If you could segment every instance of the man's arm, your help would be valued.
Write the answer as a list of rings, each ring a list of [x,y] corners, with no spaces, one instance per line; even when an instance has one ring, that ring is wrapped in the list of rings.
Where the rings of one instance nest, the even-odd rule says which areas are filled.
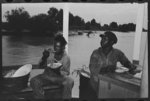
[[[133,73],[136,68],[136,66],[130,62],[123,52],[120,51],[119,56],[119,60],[121,64],[129,69],[129,72],[133,74]]]
[[[61,70],[60,71],[63,76],[68,76],[70,73],[70,63],[71,65],[70,57],[69,56],[65,56],[63,59],[63,63],[62,64],[63,66]]]
[[[98,60],[97,55],[94,50],[90,58],[89,71],[90,69],[91,77],[90,76],[91,80],[94,80],[94,82],[98,82],[98,81],[99,68],[97,68],[98,63],[97,65]]]
[[[50,53],[49,52],[48,50],[44,50],[43,55],[39,62],[38,66],[39,68],[43,68],[47,66],[47,58],[48,58]]]
[[[98,75],[99,72],[97,68],[97,62],[98,60],[96,55],[95,52],[93,52],[90,58],[90,62],[89,67],[91,75]]]

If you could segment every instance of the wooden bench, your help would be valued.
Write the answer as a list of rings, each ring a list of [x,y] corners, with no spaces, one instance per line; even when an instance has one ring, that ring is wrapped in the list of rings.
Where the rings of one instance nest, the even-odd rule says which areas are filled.
[[[33,91],[32,88],[28,85],[29,86],[21,90],[16,91],[12,91],[10,92],[5,90],[1,91],[0,98],[1,99],[5,99],[3,100],[8,99],[13,99],[24,98],[28,98],[26,99],[31,98],[32,100],[33,96],[33,93],[32,95]],[[53,85],[49,86],[46,86],[44,87],[45,93],[46,98],[61,98],[62,96],[62,87],[61,87],[57,85]],[[31,79],[32,78],[42,73],[43,73],[44,69],[32,69],[31,73],[30,74],[29,80],[28,83]]]
[[[17,91],[14,92],[2,91],[0,95],[1,95],[0,98],[1,99],[6,99],[4,100],[8,99],[6,100],[11,99],[18,99],[22,98],[27,99],[34,99],[33,96],[33,91],[31,87],[29,87],[31,86],[27,87],[24,89]],[[51,86],[46,86],[44,87],[45,93],[46,98],[52,98],[56,99],[57,98],[61,98],[62,96],[62,87],[55,85]]]

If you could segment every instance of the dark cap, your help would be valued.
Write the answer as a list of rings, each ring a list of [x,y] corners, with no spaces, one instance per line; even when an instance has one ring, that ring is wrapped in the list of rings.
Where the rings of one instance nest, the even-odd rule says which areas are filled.
[[[109,31],[107,31],[103,34],[98,35],[102,38],[103,37],[107,37],[112,41],[114,41],[114,43],[117,43],[118,40],[116,36],[113,32]]]

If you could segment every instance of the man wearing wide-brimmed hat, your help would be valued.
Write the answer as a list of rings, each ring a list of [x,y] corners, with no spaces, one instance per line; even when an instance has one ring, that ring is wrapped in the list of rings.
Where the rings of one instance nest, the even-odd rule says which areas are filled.
[[[116,68],[117,62],[120,62],[121,64],[129,69],[129,73],[133,74],[137,71],[134,70],[136,70],[136,66],[132,64],[121,50],[113,48],[113,45],[117,43],[118,40],[116,36],[113,32],[109,31],[105,31],[107,32],[103,32],[105,33],[100,35],[101,39],[100,43],[101,47],[97,48],[99,49],[94,50],[90,58],[90,62],[89,67],[91,73],[90,82],[91,85],[95,92],[95,94],[98,94],[98,74],[112,73],[114,72]]]

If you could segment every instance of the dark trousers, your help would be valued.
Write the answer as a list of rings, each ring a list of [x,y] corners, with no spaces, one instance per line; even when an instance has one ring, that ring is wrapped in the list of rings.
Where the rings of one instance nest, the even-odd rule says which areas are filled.
[[[69,77],[64,77],[64,79],[62,81],[58,80],[60,81],[56,80],[52,81],[50,76],[46,74],[42,73],[44,74],[41,74],[37,76],[32,78],[30,82],[30,84],[33,90],[34,96],[36,99],[44,99],[45,97],[45,93],[43,87],[43,86],[48,85],[55,85],[62,86],[63,89],[62,94],[62,98],[65,99],[70,99],[71,97],[72,90],[74,83],[73,79],[72,79]]]

